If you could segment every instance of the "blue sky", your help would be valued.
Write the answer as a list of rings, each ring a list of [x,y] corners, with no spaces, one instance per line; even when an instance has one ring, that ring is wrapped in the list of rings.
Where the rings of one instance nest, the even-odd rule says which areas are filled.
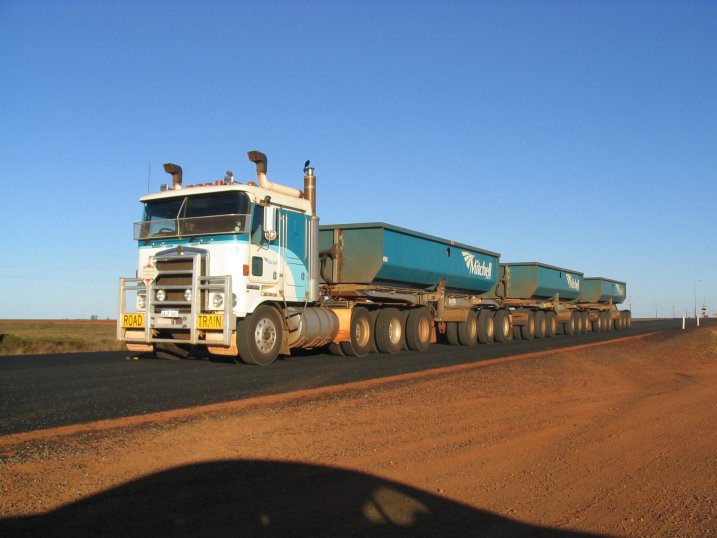
[[[626,281],[635,316],[683,314],[706,301],[710,312],[717,311],[717,212],[717,2],[645,2],[273,1],[255,2],[201,1],[152,2],[0,0],[0,223],[4,232],[0,269],[0,318],[115,318],[118,276],[134,276],[136,257],[131,224],[140,218],[139,196],[167,181],[161,163],[174,161],[184,167],[186,183],[222,178],[228,168],[242,181],[255,176],[245,151],[258,148],[268,154],[270,180],[301,187],[303,161],[311,159],[318,177],[318,209],[323,223],[383,221],[502,253],[503,261],[538,261]]]

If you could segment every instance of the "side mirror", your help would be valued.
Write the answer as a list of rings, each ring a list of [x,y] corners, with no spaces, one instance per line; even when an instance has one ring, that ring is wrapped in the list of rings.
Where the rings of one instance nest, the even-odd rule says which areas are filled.
[[[276,223],[276,206],[268,206],[268,205],[264,207],[264,236],[267,241],[272,241],[277,238]]]

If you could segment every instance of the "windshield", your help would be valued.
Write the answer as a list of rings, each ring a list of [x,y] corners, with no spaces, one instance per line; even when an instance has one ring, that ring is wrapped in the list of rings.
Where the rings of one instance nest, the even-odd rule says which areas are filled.
[[[250,201],[244,192],[231,192],[175,198],[146,202],[144,212],[144,220],[135,224],[134,236],[135,240],[157,238],[191,236],[213,234],[234,234],[247,232],[247,219],[250,212]]]

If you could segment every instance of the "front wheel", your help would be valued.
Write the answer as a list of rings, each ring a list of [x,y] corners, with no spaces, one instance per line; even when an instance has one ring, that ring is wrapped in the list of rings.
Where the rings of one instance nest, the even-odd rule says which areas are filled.
[[[281,317],[277,309],[267,305],[262,305],[257,308],[254,313],[239,321],[237,325],[237,343],[241,360],[248,364],[265,366],[275,361],[278,356],[281,347],[283,335],[283,326]]]

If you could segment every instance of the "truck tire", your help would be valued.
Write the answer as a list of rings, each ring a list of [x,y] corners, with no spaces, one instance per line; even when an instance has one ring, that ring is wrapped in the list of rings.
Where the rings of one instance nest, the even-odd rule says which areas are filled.
[[[539,310],[534,312],[535,328],[535,332],[534,337],[537,339],[543,339],[546,334],[546,316],[545,311]]]
[[[402,349],[404,330],[400,311],[396,308],[384,308],[380,310],[375,322],[375,338],[376,346],[379,352],[393,354],[398,352]]]
[[[369,310],[371,328],[370,349],[370,353],[380,353],[376,345],[376,321],[379,313],[382,310],[378,309],[373,310]]]
[[[278,356],[282,344],[283,334],[283,324],[280,313],[276,308],[266,305],[260,305],[254,313],[241,320],[237,324],[237,344],[242,361],[248,364],[265,366],[274,362]]]
[[[612,331],[612,320],[609,313],[605,312],[603,314],[603,325],[605,332]]]
[[[583,325],[583,333],[586,333],[590,331],[590,324],[588,318],[588,313],[584,311],[580,314],[582,319]]]
[[[520,337],[525,340],[532,340],[535,335],[535,317],[533,311],[528,311],[527,318],[525,323],[519,327],[520,331]]]
[[[355,307],[352,313],[350,324],[350,342],[342,342],[341,346],[345,355],[355,357],[363,357],[369,354],[371,347],[371,341],[373,337],[372,330],[373,328],[369,311],[364,307]]]
[[[477,315],[474,310],[469,310],[467,317],[465,322],[459,322],[457,325],[457,334],[459,343],[464,346],[473,347],[477,344],[478,330],[478,324]]]
[[[478,316],[478,341],[483,344],[488,344],[493,342],[495,334],[494,311],[487,309],[480,309]]]
[[[547,311],[545,315],[546,321],[546,329],[545,336],[549,338],[555,337],[558,329],[557,319],[555,312],[551,311]]]
[[[334,356],[345,356],[345,354],[340,344],[338,343],[333,342],[329,344],[328,344],[327,348],[329,353]]]
[[[581,312],[574,311],[571,316],[575,330],[575,334],[584,334],[584,328],[582,316]]]
[[[408,351],[409,349],[406,339],[406,324],[407,320],[410,310],[406,309],[400,309],[399,312],[403,329],[402,344],[401,351]]]
[[[574,313],[571,313],[570,317],[567,321],[562,324],[563,326],[563,334],[566,335],[571,336],[576,333],[575,332],[575,322]]]
[[[405,332],[405,338],[407,346],[410,350],[417,351],[425,351],[430,347],[433,325],[433,321],[430,313],[424,308],[416,308],[409,311],[406,321]]]
[[[614,329],[617,330],[622,330],[622,316],[615,318],[612,320]]]
[[[498,342],[506,342],[512,339],[512,329],[508,310],[504,309],[500,309],[495,314],[494,320],[495,334],[495,340]]]
[[[595,332],[602,332],[602,314],[598,312],[597,317],[592,322],[592,331]]]
[[[458,326],[457,322],[446,322],[446,330],[445,335],[447,342],[451,345],[457,346],[461,344],[458,339]]]

